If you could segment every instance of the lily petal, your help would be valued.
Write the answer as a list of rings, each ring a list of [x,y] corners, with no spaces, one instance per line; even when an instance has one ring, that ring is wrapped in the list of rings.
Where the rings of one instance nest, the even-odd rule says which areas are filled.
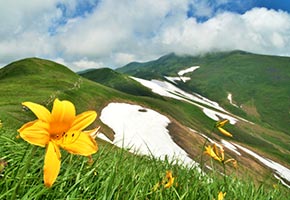
[[[88,111],[84,112],[76,116],[75,120],[74,120],[71,128],[69,129],[72,130],[76,130],[81,131],[87,127],[93,122],[94,122],[97,116],[97,113],[94,111]]]
[[[50,122],[51,118],[51,114],[50,114],[49,110],[48,110],[43,106],[42,105],[31,102],[23,102],[22,105],[30,109],[37,117],[39,119],[46,122]]]
[[[44,147],[48,144],[50,136],[47,130],[48,130],[48,124],[40,120],[34,120],[36,121],[29,122],[23,125],[18,131],[20,133],[20,137],[24,139],[26,141],[32,144],[39,146]]]
[[[85,133],[89,135],[94,139],[95,139],[100,129],[100,127],[101,126],[95,128],[95,129],[83,131],[83,133]]]
[[[72,143],[64,144],[60,144],[62,148],[73,154],[83,155],[84,156],[88,156],[92,154],[97,152],[98,148],[96,141],[88,134],[84,133],[85,132],[80,132],[80,134],[79,134],[77,139]]]
[[[60,157],[61,157],[59,148],[55,143],[51,142],[49,142],[46,152],[44,164],[44,183],[46,187],[51,187],[52,185],[55,181],[59,173],[60,169],[60,162],[61,164]]]
[[[222,193],[224,192],[219,192],[218,196],[218,200],[223,200],[226,194],[226,192]]]
[[[216,154],[210,145],[204,148],[207,150],[204,152],[216,160],[220,162],[222,162],[221,158]]]
[[[220,127],[217,127],[220,132],[226,136],[231,137],[232,137],[232,134],[224,129]]]
[[[228,122],[230,121],[227,119],[225,119],[217,122],[216,121],[215,127],[222,127]]]
[[[75,117],[76,113],[74,105],[69,101],[63,100],[65,101],[60,101],[59,99],[55,99],[53,105],[52,114],[51,112],[52,118],[52,120],[55,122],[60,122],[67,123],[71,125]]]

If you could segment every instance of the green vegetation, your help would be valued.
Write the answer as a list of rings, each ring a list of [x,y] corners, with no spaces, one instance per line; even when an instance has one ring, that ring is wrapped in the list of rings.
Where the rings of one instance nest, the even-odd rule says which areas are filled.
[[[91,70],[90,71],[82,73],[80,75],[90,80],[100,83],[104,85],[129,94],[141,96],[149,96],[158,98],[158,96],[151,92],[151,90],[145,87],[138,82],[134,80],[128,76],[117,72],[111,69],[107,68],[103,68],[99,69]]]
[[[17,129],[27,122],[35,119],[34,114],[21,108],[21,102],[30,101],[38,103],[50,108],[55,98],[70,100],[74,103],[78,113],[88,110],[96,110],[99,115],[102,109],[110,102],[126,102],[139,104],[155,110],[169,117],[174,121],[172,129],[182,131],[182,135],[171,133],[174,139],[180,141],[186,141],[185,148],[189,146],[194,151],[190,155],[196,160],[200,160],[204,139],[189,132],[187,127],[200,131],[207,135],[211,134],[215,138],[221,137],[211,132],[214,121],[206,117],[201,110],[191,104],[153,95],[150,91],[144,95],[143,88],[130,81],[128,92],[114,89],[117,85],[122,83],[126,75],[117,74],[113,85],[104,86],[102,81],[110,82],[108,78],[97,83],[79,76],[63,66],[49,61],[36,58],[31,58],[12,63],[0,70],[0,118],[2,125],[0,132],[0,199],[150,199],[216,199],[220,191],[226,192],[226,199],[286,199],[288,191],[275,179],[262,177],[259,172],[248,168],[249,158],[244,162],[237,159],[241,167],[238,173],[234,173],[227,178],[227,185],[218,170],[208,171],[206,176],[202,176],[196,169],[188,169],[174,164],[168,161],[161,161],[153,157],[137,156],[99,140],[99,151],[92,156],[94,161],[90,166],[86,157],[72,155],[62,150],[62,161],[61,170],[56,182],[51,188],[45,188],[42,180],[45,149],[33,146],[17,137]],[[269,144],[276,158],[283,157],[283,161],[288,162],[278,147],[272,147],[270,139],[266,141],[248,132],[261,127],[249,126],[242,124],[238,127],[229,125],[228,130],[235,133],[235,140],[242,143],[252,141],[250,145],[262,144]],[[166,170],[172,170],[176,185],[166,189],[161,186],[154,192],[153,187],[164,178]],[[109,136],[113,131],[98,119],[92,126],[101,125],[101,131]],[[218,169],[217,163],[213,162],[207,157],[206,163],[214,169]],[[258,177],[263,183],[249,177]],[[279,133],[273,142],[279,141]],[[270,176],[270,171],[262,172],[266,173]],[[238,177],[244,177],[243,181]],[[243,136],[244,132],[249,135]]]

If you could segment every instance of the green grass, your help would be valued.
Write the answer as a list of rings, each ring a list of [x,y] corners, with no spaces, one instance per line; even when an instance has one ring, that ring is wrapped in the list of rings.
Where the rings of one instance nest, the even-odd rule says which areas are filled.
[[[33,146],[25,142],[21,138],[17,139],[15,130],[8,130],[4,128],[0,130],[0,145],[1,159],[6,161],[8,164],[5,168],[0,179],[0,199],[111,199],[193,199],[209,200],[217,198],[217,194],[221,191],[226,192],[226,199],[287,199],[286,192],[281,185],[276,189],[268,189],[261,185],[257,187],[251,182],[244,182],[237,179],[234,174],[227,177],[227,184],[225,184],[223,178],[215,171],[209,172],[205,175],[201,175],[195,168],[186,168],[175,164],[167,160],[163,161],[147,156],[135,156],[122,149],[117,148],[100,141],[99,142],[99,151],[93,155],[94,162],[88,165],[88,159],[82,156],[72,155],[62,151],[62,161],[60,173],[54,185],[50,188],[45,188],[42,180],[43,172],[43,163],[45,151],[44,148]],[[166,170],[171,170],[175,179],[175,184],[170,188],[165,189],[162,185],[155,192],[153,189],[156,184],[164,179]]]
[[[159,96],[155,94],[149,89],[145,87],[138,82],[134,80],[128,76],[124,74],[119,73],[111,69],[107,68],[100,68],[102,69],[97,69],[91,70],[87,72],[80,73],[81,76],[93,81],[114,89],[121,91],[128,94],[140,96],[146,96],[158,98]]]

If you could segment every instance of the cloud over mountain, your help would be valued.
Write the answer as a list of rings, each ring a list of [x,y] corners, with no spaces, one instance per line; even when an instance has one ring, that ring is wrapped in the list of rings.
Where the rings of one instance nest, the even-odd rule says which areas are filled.
[[[108,66],[115,67],[123,65],[133,60],[143,61],[155,58],[170,52],[196,54],[210,51],[239,49],[259,53],[279,55],[289,55],[290,49],[290,16],[289,12],[259,7],[254,7],[244,12],[237,12],[243,9],[243,4],[239,0],[234,4],[229,0],[210,1],[184,0],[174,2],[165,0],[159,1],[118,1],[114,0],[98,1],[85,1],[45,0],[40,2],[33,0],[23,3],[12,0],[8,2],[1,2],[0,15],[1,28],[0,33],[0,51],[2,55],[0,62],[4,64],[23,57],[38,56],[65,62],[75,70],[79,70],[86,66],[79,61],[89,62],[92,67]]]

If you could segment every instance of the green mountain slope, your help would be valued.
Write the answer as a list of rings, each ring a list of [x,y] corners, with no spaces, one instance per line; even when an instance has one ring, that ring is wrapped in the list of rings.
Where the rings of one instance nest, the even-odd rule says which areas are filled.
[[[274,129],[282,131],[289,134],[290,126],[290,111],[290,58],[274,56],[258,55],[240,51],[232,51],[234,52],[213,53],[200,56],[179,56],[174,54],[170,54],[153,61],[145,63],[131,63],[117,70],[117,71],[129,74],[133,76],[149,79],[164,79],[164,76],[176,76],[179,71],[196,65],[201,67],[193,73],[187,73],[185,76],[192,78],[185,83],[179,82],[178,86],[188,91],[193,91],[216,101],[233,112],[259,123],[264,123],[265,126],[270,126]],[[228,92],[232,94],[234,102],[240,107],[238,108],[232,106],[227,99]]]
[[[128,76],[124,74],[120,73],[108,68],[103,68],[99,69],[94,69],[87,72],[84,72],[80,74],[81,76],[104,85],[115,89],[129,94],[140,96],[153,96],[157,97],[158,96],[151,92],[151,90],[150,90]]]

